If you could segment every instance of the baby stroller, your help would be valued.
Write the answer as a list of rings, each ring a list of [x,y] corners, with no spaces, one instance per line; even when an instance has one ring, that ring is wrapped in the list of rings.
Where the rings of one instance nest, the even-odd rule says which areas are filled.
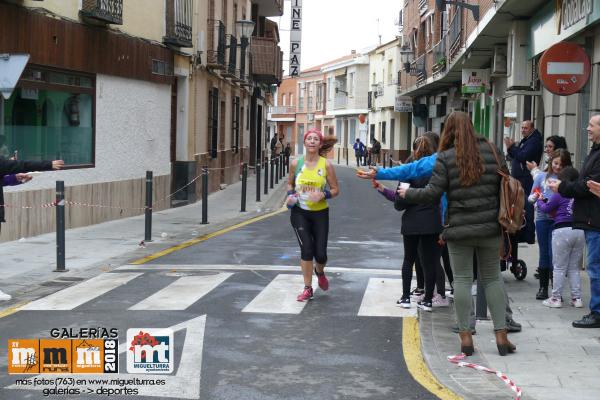
[[[500,263],[501,271],[503,272],[509,269],[512,274],[514,275],[517,280],[524,280],[527,274],[527,267],[526,263],[522,260],[517,258],[516,261],[513,261],[513,253],[512,248],[514,244],[512,243],[508,234],[504,234],[504,245],[502,249],[501,248]]]

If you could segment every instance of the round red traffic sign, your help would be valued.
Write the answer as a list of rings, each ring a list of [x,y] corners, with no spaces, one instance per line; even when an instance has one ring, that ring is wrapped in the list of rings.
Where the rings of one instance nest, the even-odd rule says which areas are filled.
[[[539,75],[544,87],[554,94],[561,95],[570,95],[575,93],[582,89],[589,79],[591,66],[589,58],[582,47],[574,43],[568,42],[561,42],[552,46],[544,52],[540,59],[539,68]]]

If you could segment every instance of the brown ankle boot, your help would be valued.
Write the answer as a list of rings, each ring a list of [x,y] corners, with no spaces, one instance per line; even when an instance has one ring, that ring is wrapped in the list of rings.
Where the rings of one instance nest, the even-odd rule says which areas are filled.
[[[495,330],[495,334],[497,346],[498,351],[501,356],[505,356],[508,353],[514,353],[517,347],[508,340],[506,328],[501,330]]]
[[[468,356],[470,356],[473,354],[474,350],[472,335],[470,331],[459,331],[459,335],[461,342],[461,352]]]

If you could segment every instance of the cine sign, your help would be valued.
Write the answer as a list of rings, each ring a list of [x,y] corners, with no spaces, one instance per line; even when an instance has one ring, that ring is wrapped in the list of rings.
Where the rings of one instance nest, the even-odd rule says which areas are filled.
[[[290,41],[290,49],[289,72],[289,76],[298,76],[300,71],[301,51],[302,16],[302,0],[292,0],[291,9],[291,18]]]

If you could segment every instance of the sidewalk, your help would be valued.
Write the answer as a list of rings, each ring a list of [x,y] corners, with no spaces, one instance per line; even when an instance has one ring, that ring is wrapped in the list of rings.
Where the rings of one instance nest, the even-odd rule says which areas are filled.
[[[517,352],[503,357],[499,356],[495,344],[491,320],[478,321],[474,338],[476,352],[464,361],[481,365],[503,372],[523,390],[523,399],[554,400],[574,399],[587,400],[598,399],[600,391],[600,329],[579,329],[571,327],[571,323],[589,312],[589,280],[586,272],[582,272],[584,308],[577,309],[569,305],[568,301],[559,309],[551,309],[543,306],[541,301],[535,299],[539,281],[533,277],[537,264],[538,245],[521,245],[519,251],[520,258],[528,265],[528,276],[522,281],[517,281],[509,271],[503,273],[515,320],[523,325],[523,332],[510,334],[509,338],[517,347]],[[420,313],[420,325],[423,353],[428,366],[440,382],[466,399],[515,399],[514,393],[495,375],[468,368],[462,368],[450,363],[445,357],[459,353],[458,335],[449,331],[454,322],[454,309],[450,308],[435,308],[433,313]],[[564,287],[564,297],[568,299],[569,287]]]
[[[247,185],[247,195],[246,212],[241,213],[241,181],[228,186],[223,190],[208,195],[208,225],[202,225],[202,201],[189,205],[153,213],[152,228],[152,242],[139,246],[144,236],[145,219],[143,215],[72,229],[66,231],[66,267],[69,271],[62,273],[52,272],[56,267],[56,233],[50,233],[0,244],[2,272],[1,290],[13,296],[13,300],[0,302],[0,314],[4,310],[82,280],[181,243],[274,211],[282,206],[286,189],[287,175],[264,196],[264,172],[261,176],[261,202],[256,202],[256,175],[249,173]]]

